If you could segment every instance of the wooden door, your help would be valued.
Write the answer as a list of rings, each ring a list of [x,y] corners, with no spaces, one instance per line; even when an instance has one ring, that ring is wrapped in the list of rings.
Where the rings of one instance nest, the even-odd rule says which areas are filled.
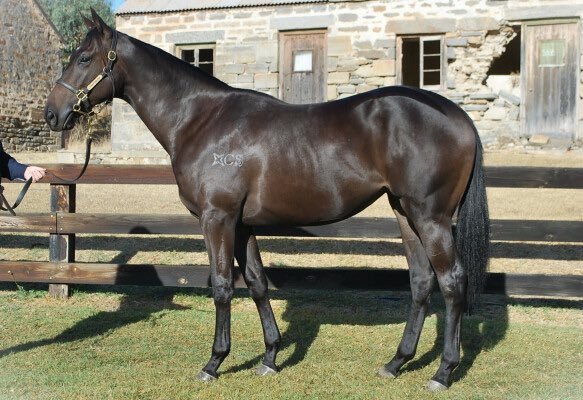
[[[325,46],[326,40],[326,35],[325,31],[284,32],[280,34],[280,98],[287,102],[295,104],[303,104],[321,102],[326,101],[326,50]]]
[[[572,139],[577,137],[577,114],[579,59],[579,27],[577,22],[572,23],[562,23],[526,25],[523,44],[522,81],[523,114],[522,125],[523,134],[529,137],[536,134],[543,134],[551,137],[563,139]]]

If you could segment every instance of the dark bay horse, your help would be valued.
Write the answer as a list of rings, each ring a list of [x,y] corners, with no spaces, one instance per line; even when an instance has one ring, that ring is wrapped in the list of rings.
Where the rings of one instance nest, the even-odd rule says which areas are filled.
[[[230,305],[233,294],[234,258],[238,262],[261,319],[266,349],[258,374],[275,374],[280,335],[268,297],[266,279],[253,227],[265,225],[309,225],[330,223],[350,217],[386,194],[400,225],[410,272],[412,303],[404,334],[395,356],[379,370],[380,376],[397,377],[400,368],[414,356],[435,280],[446,301],[446,321],[442,362],[427,386],[432,390],[448,388],[452,371],[460,362],[460,326],[463,309],[472,304],[484,280],[488,256],[488,216],[482,166],[482,151],[477,132],[468,116],[459,107],[439,95],[419,89],[404,87],[386,87],[348,98],[320,104],[291,105],[259,92],[232,88],[200,70],[155,47],[109,28],[94,11],[91,20],[85,19],[89,30],[48,99],[44,115],[52,130],[70,129],[82,113],[88,112],[93,105],[118,97],[131,105],[170,156],[182,203],[199,219],[210,260],[213,295],[216,308],[216,326],[211,358],[197,378],[210,381],[218,377],[217,370],[230,351]],[[457,218],[456,236],[453,232],[454,214]]]

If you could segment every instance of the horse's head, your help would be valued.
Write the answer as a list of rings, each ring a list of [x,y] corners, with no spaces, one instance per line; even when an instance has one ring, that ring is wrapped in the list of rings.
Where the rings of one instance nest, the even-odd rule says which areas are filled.
[[[92,8],[92,20],[84,17],[85,24],[89,30],[81,44],[71,55],[67,66],[48,97],[45,109],[45,119],[52,130],[59,131],[72,128],[80,115],[89,114],[93,106],[113,98],[115,91],[115,84],[112,70],[116,59],[117,32],[108,26]]]

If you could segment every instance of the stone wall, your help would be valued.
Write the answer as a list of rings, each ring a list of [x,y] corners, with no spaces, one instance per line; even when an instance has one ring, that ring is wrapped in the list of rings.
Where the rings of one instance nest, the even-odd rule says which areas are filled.
[[[59,76],[61,67],[60,58],[61,39],[43,14],[38,4],[33,0],[0,0],[0,46],[2,53],[0,60],[0,75],[2,79],[0,85],[0,139],[6,151],[48,151],[60,148],[61,133],[51,132],[44,121],[43,112],[46,99],[53,85],[53,81]]]
[[[215,76],[235,87],[252,89],[279,96],[279,32],[287,30],[327,29],[327,99],[331,100],[397,83],[397,43],[399,35],[444,35],[447,64],[447,80],[439,92],[462,106],[475,121],[482,137],[488,142],[502,136],[518,137],[520,129],[520,90],[502,93],[486,84],[489,68],[494,59],[504,53],[506,44],[516,35],[512,22],[531,18],[580,17],[583,13],[583,6],[549,0],[519,1],[468,0],[418,1],[403,0],[345,1],[331,0],[323,3],[254,7],[162,13],[122,14],[117,16],[117,26],[119,30],[174,54],[180,44],[216,43]],[[112,150],[155,149],[159,147],[152,135],[143,134],[146,130],[127,104],[115,100],[112,139]]]

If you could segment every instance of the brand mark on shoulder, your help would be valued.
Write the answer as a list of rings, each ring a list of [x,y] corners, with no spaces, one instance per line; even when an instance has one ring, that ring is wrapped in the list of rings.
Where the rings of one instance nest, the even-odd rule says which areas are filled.
[[[243,164],[243,155],[234,154],[228,153],[230,154],[221,154],[213,153],[213,161],[212,165],[227,166],[232,166],[241,167]]]

